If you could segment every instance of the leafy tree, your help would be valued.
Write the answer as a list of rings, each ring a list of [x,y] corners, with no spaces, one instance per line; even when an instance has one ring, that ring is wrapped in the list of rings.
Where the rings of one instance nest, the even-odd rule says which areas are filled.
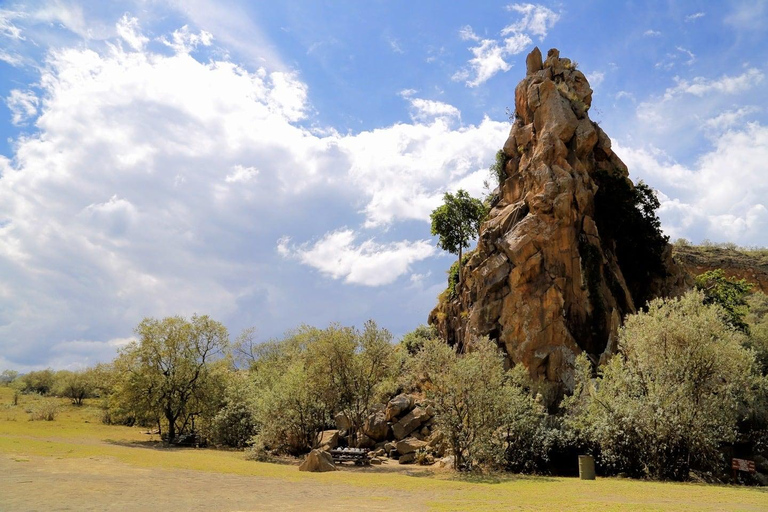
[[[768,296],[761,292],[755,292],[746,299],[749,308],[749,312],[745,319],[749,328],[749,336],[747,342],[748,347],[755,351],[756,358],[763,376],[768,375]]]
[[[738,280],[727,277],[721,268],[703,273],[695,278],[695,286],[704,293],[706,304],[718,304],[724,310],[726,322],[734,328],[747,333],[749,328],[744,318],[748,311],[746,298],[753,285],[748,283],[744,279]]]
[[[53,388],[55,380],[55,373],[49,367],[48,369],[37,371],[33,371],[20,376],[18,379],[20,390],[25,393],[36,393],[42,395],[47,395]]]
[[[577,366],[577,385],[573,397],[566,399],[564,406],[568,411],[570,426],[598,449],[601,463],[610,470],[626,472],[634,476],[681,480],[687,478],[691,469],[714,470],[721,462],[720,445],[735,440],[740,412],[755,382],[753,354],[742,347],[743,336],[724,322],[721,307],[703,304],[704,294],[694,290],[680,298],[650,301],[648,311],[629,316],[619,333],[619,352],[601,370],[601,378],[593,381],[591,366],[586,357],[580,355]]]
[[[654,191],[648,185],[641,181],[633,186],[629,180],[623,176],[600,171],[595,173],[594,178],[599,187],[595,197],[595,221],[602,238],[614,241],[616,254],[624,277],[636,306],[641,307],[647,302],[651,291],[650,286],[654,278],[665,275],[664,254],[669,238],[662,233],[661,224],[656,212],[660,205]]]
[[[93,376],[93,371],[89,369],[74,372],[65,370],[57,372],[53,389],[53,393],[59,396],[65,397],[70,399],[74,405],[81,406],[84,399],[93,397],[95,392],[95,384]]]
[[[5,385],[9,385],[19,376],[18,372],[14,370],[6,369],[0,375],[0,384]]]
[[[188,431],[192,428],[195,418],[209,411],[215,402],[212,398],[221,392],[220,370],[213,363],[228,346],[228,335],[225,326],[207,317],[194,315],[189,321],[178,316],[161,319],[146,318],[134,330],[140,339],[123,348],[114,364],[118,377],[115,393],[115,407],[135,416],[140,422],[155,422],[160,430],[166,426],[168,442],[174,442],[178,434]]]
[[[473,198],[464,190],[460,189],[455,195],[446,192],[444,196],[444,204],[435,209],[431,214],[431,234],[439,236],[438,247],[458,256],[460,263],[462,257],[463,249],[469,248],[471,242],[477,235],[482,221],[487,213],[486,208],[480,200]],[[461,264],[459,270],[459,282],[462,282]]]
[[[401,344],[410,355],[414,355],[420,351],[428,340],[438,339],[437,329],[431,325],[419,325],[416,329],[404,335],[401,341]]]
[[[458,354],[448,345],[438,340],[429,339],[413,359],[412,368],[414,378],[427,381],[427,395],[434,400],[436,412],[435,420],[437,429],[445,436],[454,457],[454,468],[458,470],[470,470],[482,465],[511,467],[515,469],[532,469],[521,456],[527,456],[520,447],[533,450],[540,446],[538,432],[545,412],[516,382],[512,375],[504,370],[504,359],[497,346],[487,338],[474,341],[468,353]]]

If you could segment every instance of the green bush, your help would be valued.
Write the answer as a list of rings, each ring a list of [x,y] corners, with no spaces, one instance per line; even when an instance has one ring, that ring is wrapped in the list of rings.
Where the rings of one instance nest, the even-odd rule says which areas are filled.
[[[54,421],[59,411],[59,404],[54,398],[42,398],[31,408],[30,415],[30,421]]]
[[[738,433],[738,421],[756,383],[753,354],[742,347],[743,335],[724,323],[722,308],[703,304],[704,295],[693,290],[681,298],[651,301],[648,311],[629,316],[619,335],[619,351],[601,371],[600,379],[592,380],[592,367],[585,356],[580,356],[577,365],[577,385],[574,395],[563,403],[568,413],[568,426],[594,445],[602,467],[611,472],[625,472],[633,476],[680,480],[687,479],[690,470],[715,471],[721,464],[720,445],[735,441]]]
[[[546,458],[545,454],[539,457],[546,449],[542,437],[545,412],[516,382],[512,375],[504,370],[504,359],[497,346],[486,337],[472,343],[468,353],[460,355],[440,340],[429,340],[413,360],[411,370],[415,380],[427,380],[427,395],[435,401],[435,428],[444,436],[454,457],[454,468],[458,470],[473,470],[481,467],[506,468],[522,471],[537,471],[539,461]]]

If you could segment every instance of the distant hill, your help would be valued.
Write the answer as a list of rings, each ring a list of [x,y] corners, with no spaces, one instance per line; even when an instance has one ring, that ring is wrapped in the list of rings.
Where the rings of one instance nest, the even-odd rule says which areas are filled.
[[[739,247],[734,244],[717,244],[689,245],[678,241],[673,246],[673,257],[690,275],[695,276],[714,269],[722,269],[728,277],[742,279],[754,284],[762,293],[768,293],[768,248],[745,248]]]

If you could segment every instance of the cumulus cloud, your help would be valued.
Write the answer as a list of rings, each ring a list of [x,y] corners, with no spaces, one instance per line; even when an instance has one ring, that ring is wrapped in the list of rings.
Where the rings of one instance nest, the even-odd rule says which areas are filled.
[[[295,258],[329,276],[334,279],[344,279],[345,283],[369,286],[379,286],[389,284],[410,271],[411,264],[433,256],[436,251],[430,240],[404,241],[380,244],[373,239],[365,240],[358,244],[355,243],[359,235],[350,229],[341,229],[327,234],[313,244],[307,244],[297,247],[290,247],[288,237],[279,240],[277,250],[284,257]]]
[[[328,127],[301,127],[311,109],[308,88],[294,71],[244,68],[224,58],[198,61],[189,49],[210,40],[203,33],[187,28],[167,37],[171,53],[153,53],[137,23],[123,17],[122,45],[63,47],[49,52],[37,83],[43,103],[21,90],[14,101],[24,116],[36,116],[36,132],[15,140],[13,158],[0,158],[0,351],[8,365],[21,368],[51,364],[65,366],[80,360],[85,346],[100,358],[115,351],[109,340],[127,337],[143,316],[206,313],[224,321],[267,323],[290,314],[291,294],[285,291],[289,276],[310,267],[345,283],[382,287],[410,273],[425,274],[423,263],[437,251],[423,236],[431,212],[445,191],[472,185],[487,168],[510,125],[486,119],[476,125],[462,125],[458,109],[447,103],[405,95],[413,120],[359,133],[340,134]],[[368,315],[357,300],[346,298],[345,312],[332,317],[342,321],[346,314]],[[275,251],[274,240],[286,235],[305,242],[325,233],[316,243],[295,246],[285,242]],[[283,326],[306,320],[331,321],[307,307],[307,318],[284,318]],[[389,229],[397,222],[417,221],[413,236]],[[435,298],[427,282],[423,301]],[[357,229],[338,229],[359,218]],[[403,304],[422,294],[411,289]],[[317,311],[333,312],[318,303]]]
[[[657,37],[661,35],[662,33],[659,31],[654,30],[652,29],[648,29],[642,34],[646,37]]]
[[[532,44],[531,36],[539,36],[540,41],[544,39],[548,32],[560,18],[560,14],[556,13],[545,6],[527,3],[523,4],[510,4],[506,9],[521,16],[517,21],[502,28],[499,38],[481,38],[474,31],[471,26],[464,26],[459,31],[459,37],[465,41],[471,41],[478,44],[467,49],[474,55],[468,62],[466,67],[456,72],[453,76],[453,81],[464,81],[468,87],[476,87],[482,84],[500,72],[505,72],[511,69],[511,65],[506,59],[511,56],[521,53]]]
[[[768,127],[751,122],[723,131],[714,139],[712,147],[697,160],[695,165],[687,166],[678,163],[656,147],[636,149],[618,144],[614,148],[635,175],[641,177],[662,191],[660,215],[664,228],[673,238],[682,236],[700,240],[705,238],[731,241],[747,245],[768,245],[768,202],[768,184],[764,178],[764,163],[768,157]]]

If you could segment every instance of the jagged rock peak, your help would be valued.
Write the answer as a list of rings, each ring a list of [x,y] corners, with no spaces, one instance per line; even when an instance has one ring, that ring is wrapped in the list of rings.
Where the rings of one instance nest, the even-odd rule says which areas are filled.
[[[444,295],[428,319],[449,342],[467,350],[476,337],[488,335],[504,349],[511,364],[525,364],[532,376],[572,385],[570,368],[577,354],[585,350],[595,362],[608,357],[616,349],[616,336],[622,318],[651,296],[672,293],[683,287],[667,246],[652,255],[658,265],[636,264],[631,254],[619,262],[619,253],[627,254],[625,238],[616,233],[612,200],[634,190],[626,165],[612,152],[610,138],[588,116],[593,91],[584,75],[570,59],[560,58],[558,49],[550,49],[544,61],[537,47],[526,58],[526,76],[515,88],[515,119],[503,149],[505,164],[489,215],[481,226],[478,244],[463,268],[464,282],[455,288],[455,296]]]

